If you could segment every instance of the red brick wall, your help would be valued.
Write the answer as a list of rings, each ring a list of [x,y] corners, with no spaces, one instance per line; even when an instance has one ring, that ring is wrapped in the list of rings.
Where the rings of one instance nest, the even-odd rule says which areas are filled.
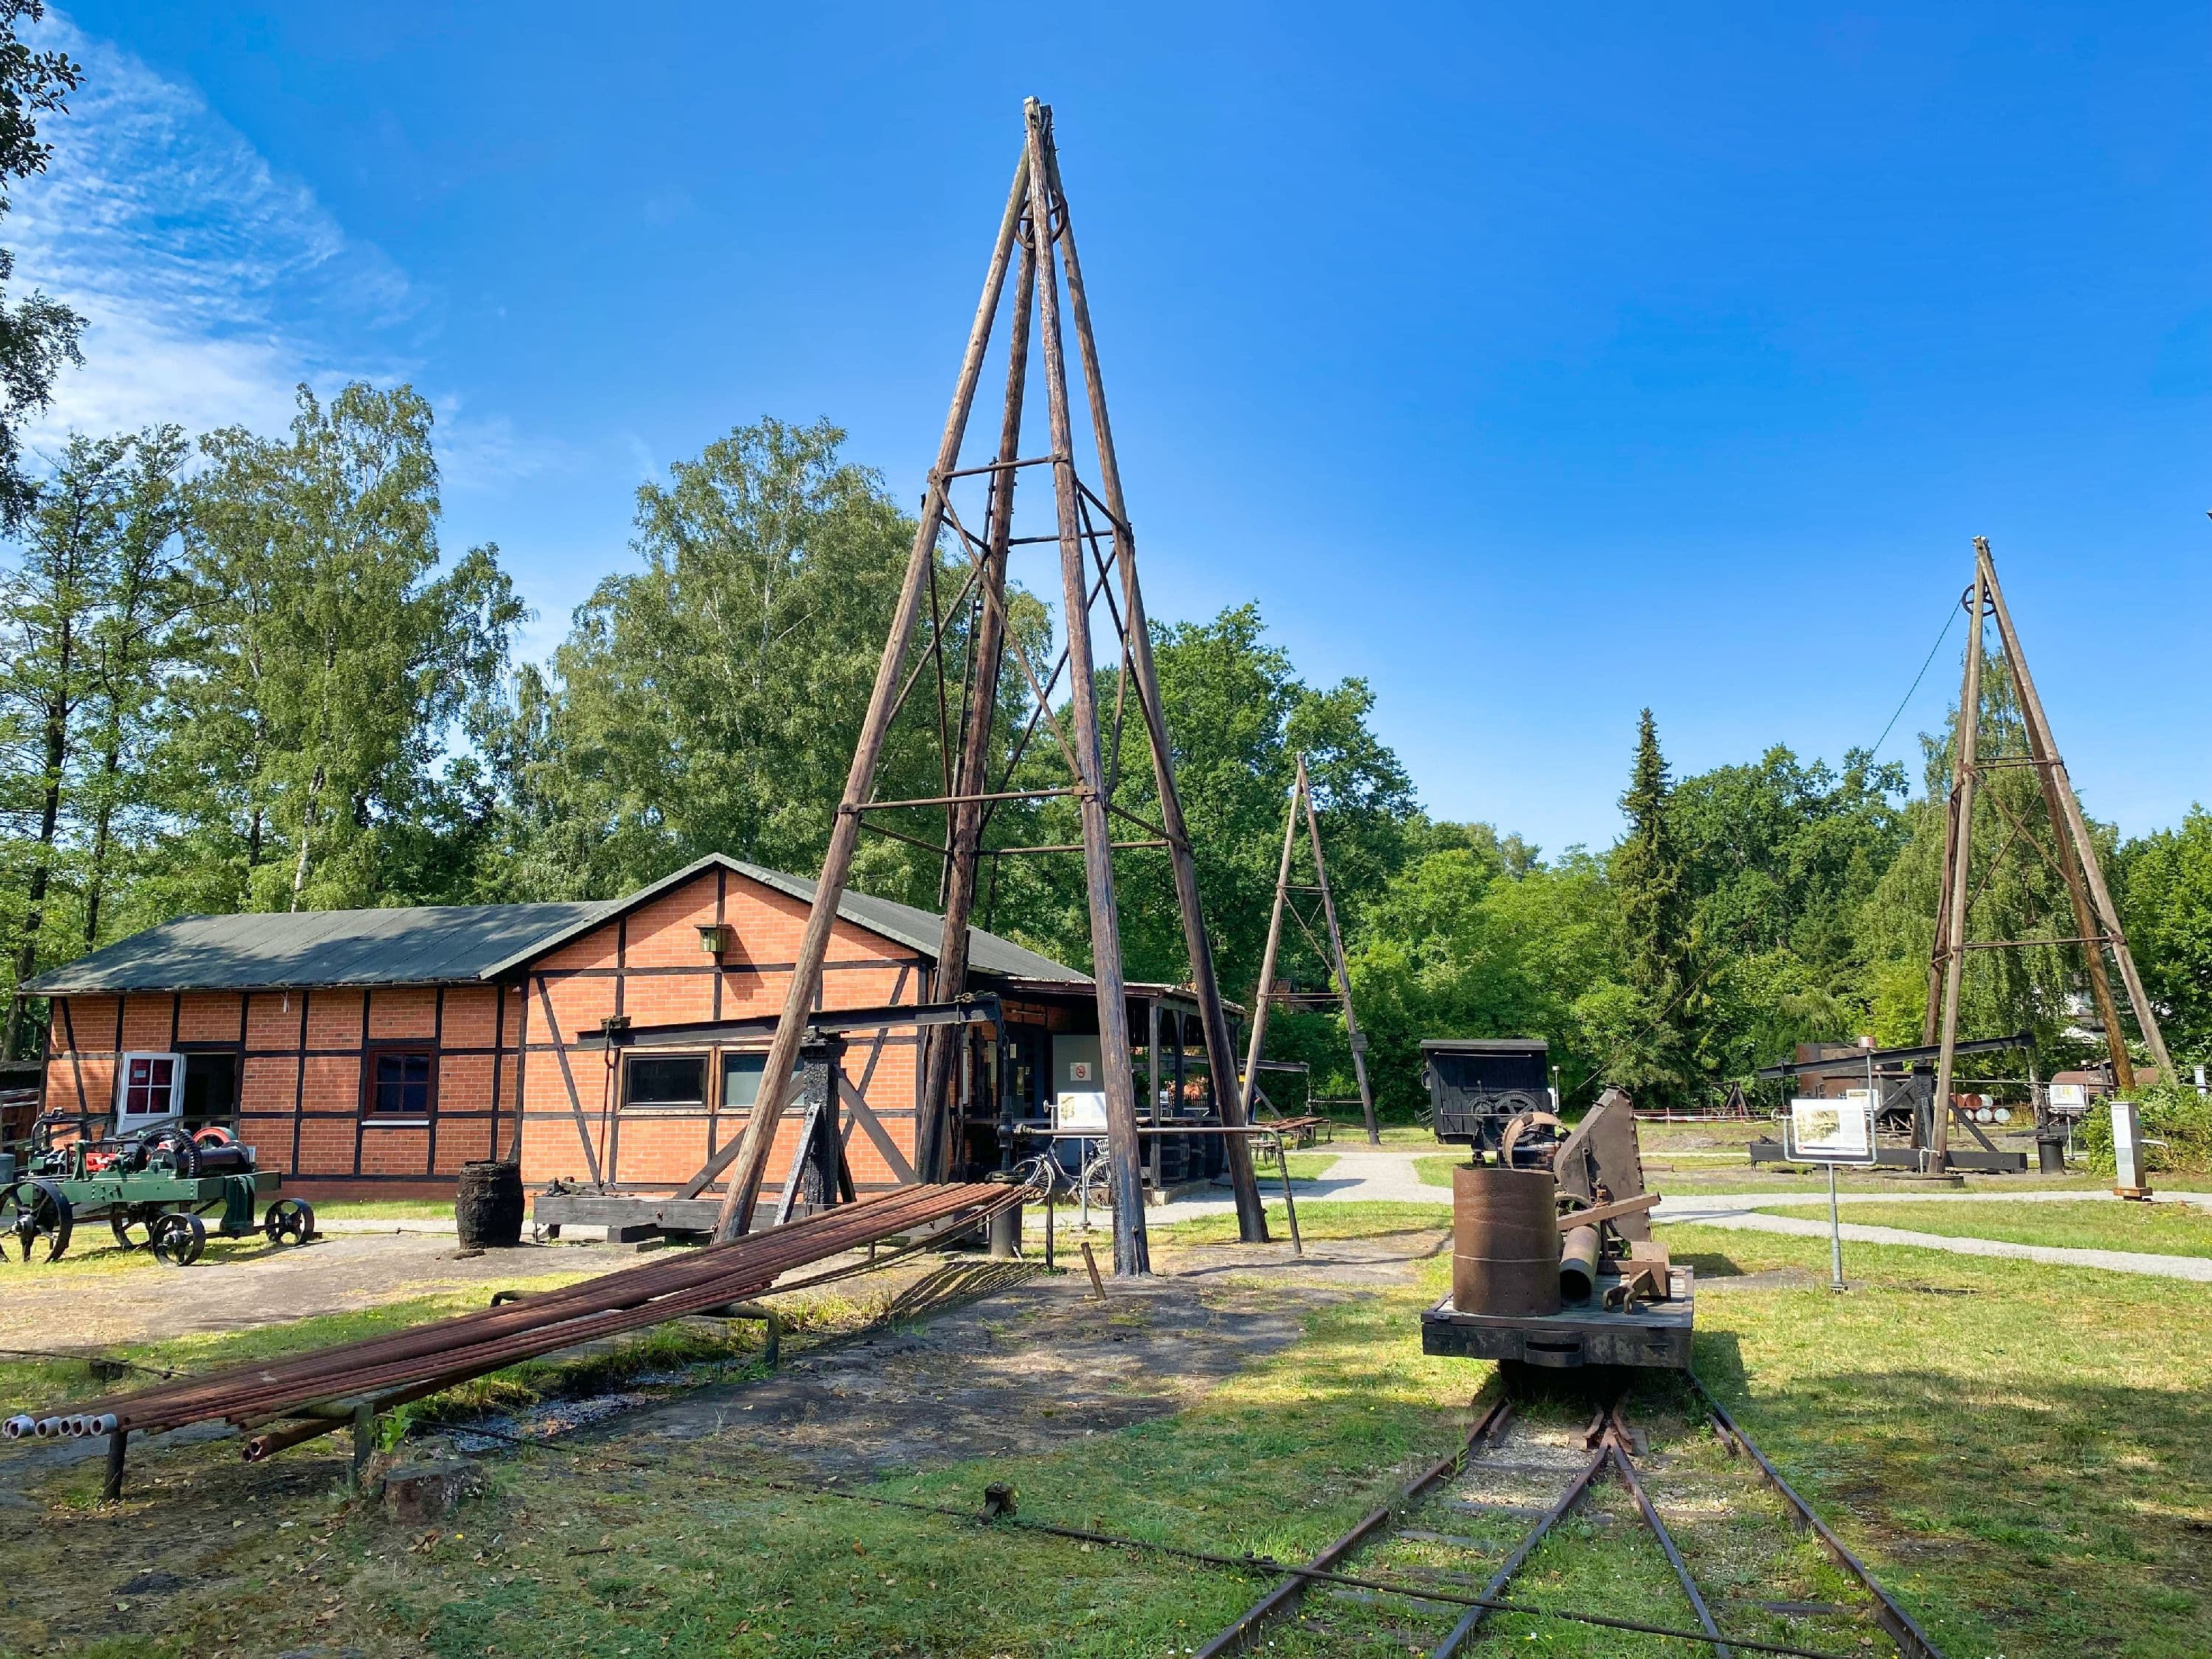
[[[47,1109],[106,1114],[113,1109],[118,1059],[121,1052],[228,1052],[239,1055],[238,1134],[257,1149],[258,1165],[309,1183],[319,1179],[394,1182],[452,1177],[463,1162],[493,1156],[511,1144],[516,1105],[517,992],[512,988],[473,985],[56,997],[47,1058]],[[396,1041],[434,1050],[435,1100],[426,1124],[382,1123],[362,1111],[366,1048]],[[504,1001],[508,1036],[502,1051],[496,1011]]]
[[[709,870],[626,916],[605,924],[530,966],[522,1163],[526,1184],[594,1176],[641,1192],[672,1191],[743,1130],[748,1113],[720,1109],[720,1050],[706,1044],[709,1098],[703,1110],[626,1106],[600,1053],[575,1049],[575,1039],[617,1012],[638,1026],[775,1014],[780,1012],[808,914],[806,904],[732,872]],[[864,1006],[921,1001],[927,990],[922,962],[907,947],[841,921],[833,929],[821,999],[822,1006]],[[860,1037],[848,1050],[845,1068],[904,1160],[913,1158],[919,1037],[912,1030]],[[846,1148],[856,1185],[865,1191],[894,1185],[899,1176],[865,1133],[849,1132]],[[786,1177],[796,1146],[797,1119],[787,1117],[768,1170],[771,1196]],[[734,940],[719,964],[702,949],[698,927],[720,921],[733,928]]]

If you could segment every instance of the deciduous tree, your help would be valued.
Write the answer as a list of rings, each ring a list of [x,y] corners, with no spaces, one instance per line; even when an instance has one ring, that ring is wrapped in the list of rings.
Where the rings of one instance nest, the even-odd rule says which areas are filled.
[[[191,666],[173,688],[173,719],[161,762],[181,847],[164,873],[176,908],[295,908],[374,904],[416,897],[392,881],[386,859],[393,833],[436,809],[453,767],[448,744],[472,703],[495,692],[505,667],[512,630],[525,614],[491,545],[472,549],[442,570],[436,531],[440,506],[428,404],[405,386],[386,392],[355,383],[324,405],[303,386],[289,435],[269,440],[233,428],[202,440],[207,466],[189,488],[189,568],[196,594]]]

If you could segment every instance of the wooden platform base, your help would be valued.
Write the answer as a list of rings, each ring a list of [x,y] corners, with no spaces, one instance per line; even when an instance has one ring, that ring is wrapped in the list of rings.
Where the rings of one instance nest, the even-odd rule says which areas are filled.
[[[664,1195],[544,1191],[531,1199],[531,1219],[549,1238],[558,1238],[567,1227],[605,1229],[607,1243],[643,1245],[658,1241],[702,1245],[708,1241],[718,1221],[721,1201],[718,1196],[684,1200]],[[763,1201],[754,1225],[763,1231],[774,1222],[774,1202],[772,1198]],[[795,1207],[794,1217],[811,1213],[811,1206],[802,1202]],[[970,1231],[974,1224],[963,1223],[955,1231]],[[874,1195],[874,1189],[863,1188],[862,1198]],[[915,1236],[926,1236],[933,1230],[921,1228]]]
[[[1690,1364],[1695,1273],[1689,1267],[1677,1265],[1670,1269],[1670,1301],[1640,1304],[1631,1312],[1612,1311],[1595,1303],[1553,1315],[1520,1317],[1461,1313],[1448,1298],[1421,1316],[1425,1353],[1523,1363],[1556,1370],[1600,1364],[1684,1370]]]
[[[564,1226],[605,1227],[609,1243],[632,1243],[667,1237],[703,1240],[715,1227],[720,1207],[720,1198],[684,1200],[662,1197],[548,1193],[534,1196],[531,1218],[555,1238]]]

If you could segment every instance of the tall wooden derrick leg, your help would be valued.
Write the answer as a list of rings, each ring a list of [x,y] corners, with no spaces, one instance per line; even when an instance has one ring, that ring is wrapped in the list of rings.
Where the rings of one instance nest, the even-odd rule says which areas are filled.
[[[1934,933],[1929,957],[1920,1044],[1923,1047],[1936,1046],[1941,1027],[1945,973],[1952,951],[1954,874],[1960,857],[1962,823],[1959,811],[1960,798],[1958,753],[1954,747],[1952,788],[1946,798],[1943,852]],[[1932,1092],[1924,1112],[1916,1112],[1912,1144],[1924,1154],[1934,1143],[1935,1097]],[[1962,664],[1961,710],[1968,708],[1967,697],[1972,684],[1973,665],[1970,659]]]
[[[1926,1165],[1931,1172],[1941,1172],[1947,1164],[1950,1092],[1954,1077],[1960,1000],[1967,933],[1972,812],[1978,778],[1983,631],[1985,592],[1979,562],[1969,598],[1971,623],[1967,635],[1966,681],[1959,722],[1954,775],[1954,811],[1957,822],[1950,861],[1949,939],[1944,963],[1937,1071],[1932,1103]]]
[[[866,715],[848,775],[753,1111],[743,1133],[687,1183],[685,1195],[694,1194],[733,1162],[714,1233],[718,1241],[735,1238],[750,1224],[790,1085],[791,1071],[820,980],[831,930],[849,878],[860,829],[860,810],[868,799],[890,726],[898,687],[945,520],[946,476],[955,470],[1010,260],[1030,172],[1027,154],[1016,171],[971,331]]]
[[[2082,939],[2091,990],[2105,1026],[2117,1085],[2123,1091],[2133,1091],[2136,1080],[2103,960],[2103,949],[2110,948],[2154,1065],[2168,1079],[2177,1076],[2154,1009],[2142,986],[2118,915],[2105,882],[2096,850],[2029,670],[1997,579],[1987,539],[1976,537],[1978,580],[1985,586],[2007,659],[2013,669],[2033,760],[2057,846],[2077,937]]]
[[[1302,753],[1297,762],[1297,787],[1304,801],[1317,884],[1322,902],[1331,953],[1331,970],[1338,988],[1370,1145],[1380,1145],[1379,1132],[1364,1058],[1365,1042],[1357,1025],[1340,933],[1327,873],[1311,788]]]
[[[1264,1052],[1264,1040],[1271,1005],[1271,991],[1274,981],[1297,825],[1300,815],[1303,773],[1291,794],[1278,875],[1249,1029],[1248,1054],[1239,1099],[1248,1122],[1256,1086],[1256,1073]]]
[[[1036,282],[1036,233],[1033,226],[1020,251],[1015,308],[1010,323],[1007,385],[998,453],[999,467],[993,477],[975,636],[970,641],[971,683],[963,724],[954,794],[971,798],[985,792],[1005,637],[1004,614],[1006,570]],[[966,990],[970,939],[969,927],[976,888],[984,803],[972,799],[957,801],[951,810],[944,927],[933,994],[939,1001],[952,1000]],[[947,1122],[952,1073],[968,1039],[964,1027],[938,1027],[928,1030],[922,1109],[917,1136],[917,1169],[924,1182],[945,1180],[958,1147],[958,1135]]]
[[[1247,1121],[1242,1091],[1237,1086],[1236,1057],[1204,921],[1194,861],[1175,777],[1125,501],[1081,270],[1050,137],[1048,112],[1033,100],[1029,103],[1032,131],[1043,126],[1042,150],[1051,198],[1060,221],[1058,244],[1065,267],[1100,471],[1101,487],[1121,578],[1127,654],[1151,749],[1161,822],[1176,890],[1194,995],[1199,1006],[1214,1098],[1225,1126],[1242,1128]],[[1267,1227],[1247,1138],[1231,1133],[1226,1150],[1243,1243],[1267,1242]],[[1065,389],[1058,371],[1048,368],[1053,386]]]
[[[1107,792],[1102,766],[1091,633],[1088,561],[1078,499],[1060,318],[1058,272],[1050,252],[1050,226],[1059,203],[1048,161],[1049,113],[1033,99],[1026,106],[1030,177],[1039,182],[1037,214],[1048,242],[1038,268],[1039,330],[1048,411],[1070,689],[1071,730],[1091,933],[1115,1225],[1115,1268],[1118,1276],[1150,1272],[1133,1094],[1133,1078],[1113,874]],[[1135,618],[1127,621],[1133,637],[1142,637]]]

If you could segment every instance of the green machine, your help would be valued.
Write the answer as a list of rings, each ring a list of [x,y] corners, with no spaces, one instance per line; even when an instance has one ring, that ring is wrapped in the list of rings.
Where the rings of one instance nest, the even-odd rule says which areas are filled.
[[[24,1261],[61,1258],[79,1220],[106,1218],[118,1243],[126,1249],[147,1248],[161,1264],[181,1267],[197,1261],[204,1251],[212,1217],[218,1237],[243,1237],[259,1231],[276,1247],[301,1243],[315,1236],[313,1210],[303,1200],[276,1197],[282,1176],[256,1169],[254,1150],[217,1125],[194,1131],[170,1123],[120,1136],[93,1133],[103,1116],[53,1113],[40,1117],[20,1152],[0,1153],[0,1255],[13,1250]]]

